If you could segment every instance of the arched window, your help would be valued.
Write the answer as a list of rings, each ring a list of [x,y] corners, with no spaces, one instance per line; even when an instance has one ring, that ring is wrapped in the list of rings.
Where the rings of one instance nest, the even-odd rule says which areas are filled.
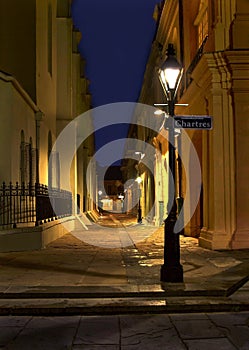
[[[51,186],[52,186],[52,172],[53,174],[52,163],[50,162],[50,158],[52,150],[52,136],[51,131],[49,131],[48,136],[48,185]]]
[[[33,144],[32,137],[30,137],[29,148],[29,180],[30,184],[34,185],[36,180],[36,150],[37,149],[33,148]]]
[[[20,179],[21,183],[29,184],[27,183],[33,184],[35,183],[36,167],[36,151],[33,147],[33,142],[31,136],[29,142],[25,142],[25,134],[23,130],[21,132],[20,153]]]
[[[20,179],[21,183],[25,182],[26,174],[25,176],[26,172],[25,155],[25,135],[23,129],[21,132],[21,137],[20,135],[21,140],[20,145]]]
[[[51,131],[49,131],[48,136],[48,157],[49,159],[52,149],[52,136]]]
[[[54,151],[52,151],[53,147],[52,136],[51,131],[49,131],[48,136],[48,186],[60,188],[60,167],[59,156],[58,152]]]

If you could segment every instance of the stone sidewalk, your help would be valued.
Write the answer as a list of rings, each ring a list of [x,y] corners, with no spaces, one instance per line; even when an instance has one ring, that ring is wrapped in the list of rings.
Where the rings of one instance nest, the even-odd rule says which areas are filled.
[[[100,222],[102,226],[96,224],[90,225],[88,230],[82,230],[80,226],[73,232],[64,236],[50,244],[46,249],[40,251],[0,253],[0,314],[59,314],[127,313],[134,312],[179,312],[247,310],[249,309],[249,251],[212,251],[199,247],[196,239],[188,237],[181,236],[181,260],[184,271],[184,283],[160,283],[160,267],[163,262],[163,228],[159,228],[145,224],[136,224],[131,219],[124,222],[121,216],[110,215],[101,217]]]
[[[89,350],[150,350],[154,349],[185,350],[247,350],[249,346],[249,312],[241,312],[239,313],[209,313],[156,315],[152,314],[137,315],[89,316],[53,317],[8,316],[0,318],[0,349],[15,350],[41,350],[45,349],[62,350],[78,350],[82,349]]]

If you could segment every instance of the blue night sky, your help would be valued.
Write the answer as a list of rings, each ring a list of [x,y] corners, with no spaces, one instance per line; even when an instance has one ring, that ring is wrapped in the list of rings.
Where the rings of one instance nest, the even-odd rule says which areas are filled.
[[[156,28],[156,24],[152,17],[155,5],[161,0],[74,0],[72,3],[72,16],[75,27],[82,33],[82,39],[79,46],[80,53],[86,61],[86,68],[85,75],[90,81],[90,92],[92,96],[92,107],[98,107],[109,103],[122,102],[136,102],[139,96],[143,80],[143,76],[154,35]],[[111,135],[113,132],[105,132],[104,136],[96,135],[96,143],[97,149],[112,139]],[[126,137],[127,130],[122,127],[120,131],[116,125],[116,137]]]

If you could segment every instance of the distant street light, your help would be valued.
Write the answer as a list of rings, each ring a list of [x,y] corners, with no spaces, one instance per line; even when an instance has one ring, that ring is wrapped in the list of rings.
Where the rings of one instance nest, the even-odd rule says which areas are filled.
[[[142,182],[142,178],[139,176],[138,176],[135,181],[139,184]]]
[[[141,197],[141,192],[140,185],[142,181],[142,179],[139,175],[139,164],[144,157],[145,155],[145,153],[138,151],[135,152],[136,155],[139,155],[140,158],[137,166],[138,176],[135,181],[137,182],[139,187],[138,190],[138,208],[137,221],[138,223],[142,223],[142,213],[140,197]]]
[[[123,212],[124,208],[124,197],[126,197],[122,194],[119,194],[118,197],[121,201],[121,212]]]
[[[103,193],[100,189],[98,192],[98,210],[100,215],[102,215],[103,211],[101,199],[101,197]]]
[[[175,57],[175,51],[172,44],[169,44],[167,51],[167,59],[158,70],[159,79],[161,83],[164,92],[167,99],[167,111],[170,117],[167,121],[168,135],[169,170],[170,168],[168,185],[168,204],[167,209],[168,215],[164,222],[165,222],[164,229],[164,263],[161,267],[161,275],[160,277],[162,282],[183,282],[183,269],[180,263],[180,252],[179,233],[174,233],[174,229],[177,219],[177,208],[175,194],[175,163],[176,159],[175,152],[175,141],[174,118],[174,112],[176,93],[184,70]],[[169,200],[173,198],[173,205]],[[171,171],[172,176],[170,176]]]

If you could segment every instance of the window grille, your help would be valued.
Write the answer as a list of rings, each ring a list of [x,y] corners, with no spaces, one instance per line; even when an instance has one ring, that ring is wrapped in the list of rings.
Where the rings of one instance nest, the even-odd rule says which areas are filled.
[[[31,143],[26,143],[22,141],[20,147],[20,177],[21,183],[25,183],[25,184],[29,183],[33,184],[35,183],[36,175],[36,169],[37,153],[35,148],[32,148]]]

